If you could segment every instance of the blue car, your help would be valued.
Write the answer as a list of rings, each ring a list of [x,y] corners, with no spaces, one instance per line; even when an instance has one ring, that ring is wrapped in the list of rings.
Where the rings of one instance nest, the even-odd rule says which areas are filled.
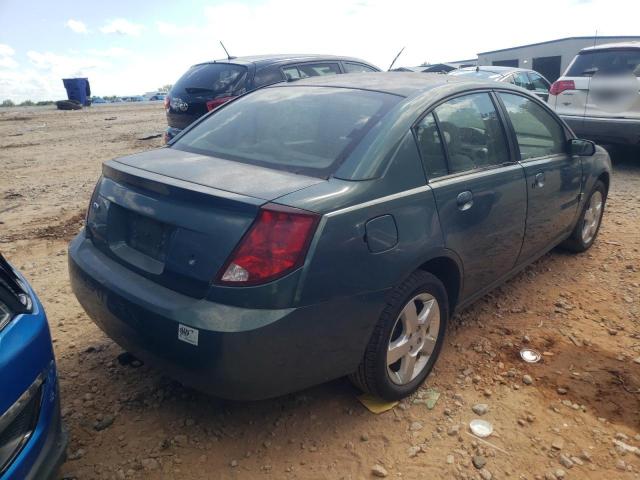
[[[49,479],[56,473],[64,458],[68,436],[62,427],[56,368],[48,324],[42,305],[24,278],[0,255],[0,480]]]

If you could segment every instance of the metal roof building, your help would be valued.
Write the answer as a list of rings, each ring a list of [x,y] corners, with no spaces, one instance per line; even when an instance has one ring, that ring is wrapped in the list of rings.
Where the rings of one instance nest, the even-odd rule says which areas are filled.
[[[491,51],[478,53],[478,65],[483,66],[493,65],[525,68],[534,70],[542,74],[551,82],[555,81],[566,69],[577,53],[582,49],[590,46],[621,42],[640,41],[640,36],[611,36],[591,37],[570,37],[526,45]]]

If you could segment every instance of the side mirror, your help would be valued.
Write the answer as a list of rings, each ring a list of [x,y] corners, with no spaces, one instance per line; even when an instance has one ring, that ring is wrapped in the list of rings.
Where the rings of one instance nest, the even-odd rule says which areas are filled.
[[[595,143],[589,140],[583,139],[569,139],[569,154],[577,156],[590,156],[594,155],[596,150]]]

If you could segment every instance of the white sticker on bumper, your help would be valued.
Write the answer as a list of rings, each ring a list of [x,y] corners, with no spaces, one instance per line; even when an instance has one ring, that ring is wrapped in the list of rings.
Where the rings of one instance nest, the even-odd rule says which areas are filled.
[[[178,328],[178,339],[185,342],[198,347],[198,342],[199,330],[179,323]]]

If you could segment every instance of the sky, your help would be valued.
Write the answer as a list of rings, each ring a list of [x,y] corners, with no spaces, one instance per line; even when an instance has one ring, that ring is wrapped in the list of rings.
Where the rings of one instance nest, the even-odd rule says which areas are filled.
[[[167,0],[0,0],[0,100],[55,100],[66,98],[61,78],[80,76],[89,78],[94,95],[137,95],[174,83],[191,64],[226,57],[218,41],[223,41],[232,56],[275,53],[322,53],[360,57],[386,70],[401,47],[406,49],[395,66],[407,66],[473,58],[480,52],[571,36],[610,35],[640,35],[640,0],[537,0],[533,2],[493,0],[314,0],[171,1]]]

